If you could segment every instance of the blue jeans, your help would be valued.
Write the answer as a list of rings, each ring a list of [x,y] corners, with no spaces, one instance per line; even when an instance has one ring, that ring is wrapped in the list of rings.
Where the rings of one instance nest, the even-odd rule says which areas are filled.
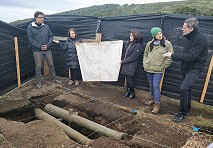
[[[185,74],[183,76],[183,80],[180,87],[180,102],[179,111],[183,113],[183,114],[187,114],[191,109],[191,99],[192,87],[195,82],[198,78],[199,72],[196,70],[191,70],[189,71]]]
[[[160,103],[160,82],[162,77],[162,73],[151,73],[147,72],[147,76],[149,83],[150,89],[150,93],[153,98],[154,98],[155,102],[156,103]]]
[[[33,52],[33,54],[35,62],[35,70],[36,80],[37,82],[41,82],[41,78],[42,76],[41,71],[43,58],[46,61],[49,67],[49,70],[53,80],[54,79],[55,79],[56,74],[55,73],[55,69],[53,63],[52,52],[50,51],[35,51],[37,52]]]

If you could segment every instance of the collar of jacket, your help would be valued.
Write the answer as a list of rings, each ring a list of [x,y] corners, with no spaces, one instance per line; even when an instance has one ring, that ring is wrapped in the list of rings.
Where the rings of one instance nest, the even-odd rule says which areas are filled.
[[[34,27],[38,27],[35,22],[32,22],[32,26]],[[45,25],[44,24],[43,22],[41,26]]]
[[[79,37],[74,38],[68,37],[67,40],[70,41],[74,41],[79,39]]]
[[[186,35],[184,36],[189,40],[190,40],[198,33],[198,29],[194,29],[193,31]]]

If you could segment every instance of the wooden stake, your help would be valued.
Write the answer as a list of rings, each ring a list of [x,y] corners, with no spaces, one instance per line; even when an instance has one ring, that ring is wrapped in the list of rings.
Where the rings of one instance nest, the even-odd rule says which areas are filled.
[[[124,80],[125,78],[124,83],[125,88],[127,85],[126,77],[125,76]]]
[[[102,33],[96,33],[96,42],[101,42],[102,38]]]
[[[213,65],[213,53],[212,56],[209,66],[207,74],[205,81],[204,87],[202,93],[200,100],[201,103],[203,103],[204,99],[207,89],[211,74]]]
[[[15,50],[16,58],[16,62],[17,76],[18,88],[22,87],[21,86],[20,72],[20,68],[19,57],[18,42],[18,41],[17,37],[14,37]]]
[[[165,69],[164,69],[160,83],[160,91],[161,91],[163,83],[165,71]]]
[[[70,68],[68,69],[69,73],[68,72],[69,81],[71,78],[71,72]]]
[[[44,76],[46,76],[47,77],[49,73],[49,67],[46,61],[44,60],[43,59],[44,72]]]

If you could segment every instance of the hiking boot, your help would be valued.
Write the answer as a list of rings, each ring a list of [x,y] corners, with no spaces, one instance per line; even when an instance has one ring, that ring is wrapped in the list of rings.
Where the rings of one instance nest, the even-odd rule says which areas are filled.
[[[159,103],[155,103],[154,106],[153,110],[152,111],[153,114],[158,114],[160,109],[160,104]]]
[[[79,84],[80,84],[78,80],[75,81],[75,86],[79,86]]]
[[[67,85],[69,86],[73,84],[75,82],[73,81],[71,79]]]
[[[154,100],[151,96],[150,98],[146,103],[145,101],[145,105],[150,106],[155,104]]]
[[[41,82],[38,82],[37,85],[36,85],[39,90],[41,87],[42,87]]]
[[[179,114],[181,112],[172,112],[172,115],[176,115],[175,116]],[[183,115],[188,116],[189,112],[187,112]]]
[[[179,113],[173,117],[173,121],[176,122],[183,122],[185,119],[185,115],[184,114],[180,112],[181,113]]]

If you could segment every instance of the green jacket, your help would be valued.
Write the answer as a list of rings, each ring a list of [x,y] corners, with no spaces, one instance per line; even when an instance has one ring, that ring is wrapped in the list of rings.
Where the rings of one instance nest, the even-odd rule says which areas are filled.
[[[154,45],[152,51],[150,51],[150,45],[152,41],[149,41],[147,44],[144,52],[143,63],[144,70],[147,72],[154,73],[163,73],[165,69],[166,68],[171,65],[172,61],[171,58],[164,58],[162,55],[167,52],[174,52],[172,45],[168,40],[165,40],[165,43],[166,47],[162,47],[161,45],[157,46]]]

